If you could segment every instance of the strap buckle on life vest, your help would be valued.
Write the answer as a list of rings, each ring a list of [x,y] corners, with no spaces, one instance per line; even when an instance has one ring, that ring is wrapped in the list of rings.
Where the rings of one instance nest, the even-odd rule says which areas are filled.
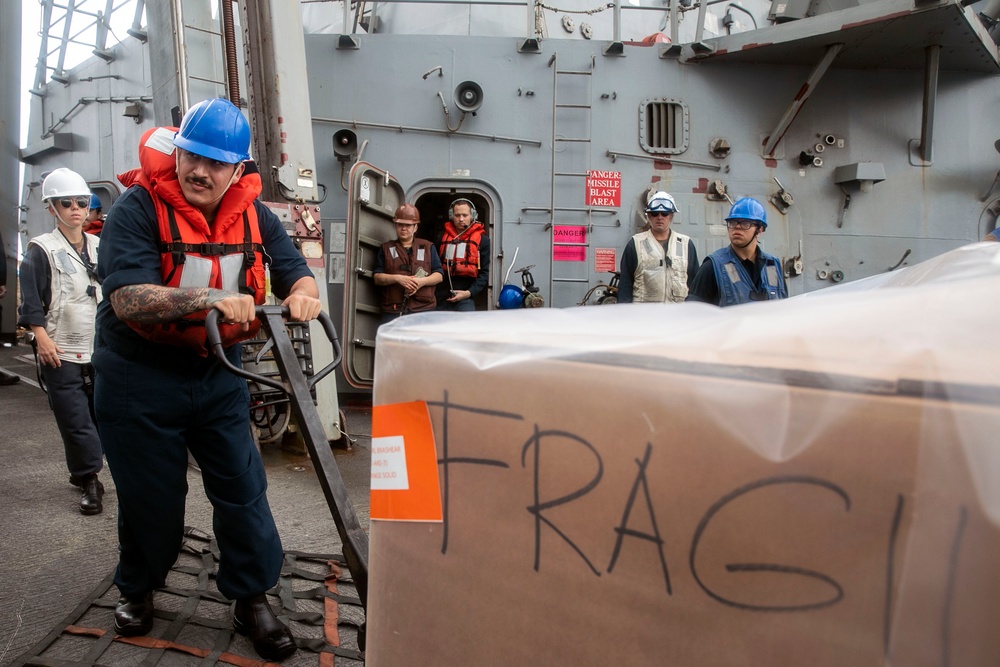
[[[203,255],[212,256],[223,255],[225,250],[225,245],[221,243],[205,243],[198,244],[198,252]]]

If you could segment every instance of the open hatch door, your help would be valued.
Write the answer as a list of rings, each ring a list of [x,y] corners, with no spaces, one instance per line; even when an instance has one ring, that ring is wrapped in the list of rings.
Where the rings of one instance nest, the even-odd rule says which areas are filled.
[[[345,376],[354,387],[371,388],[374,380],[375,338],[382,317],[379,289],[375,286],[372,275],[380,245],[395,238],[395,231],[392,219],[396,208],[405,201],[405,194],[400,184],[386,171],[364,162],[358,162],[351,168],[350,177],[347,228],[347,255],[343,347]]]

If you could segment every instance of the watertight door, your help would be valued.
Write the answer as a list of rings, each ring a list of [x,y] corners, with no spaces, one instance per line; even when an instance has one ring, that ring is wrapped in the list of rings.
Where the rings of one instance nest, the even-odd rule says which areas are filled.
[[[351,168],[347,224],[347,253],[344,330],[344,372],[349,382],[356,387],[371,387],[374,379],[375,340],[378,327],[381,321],[380,296],[372,277],[378,250],[382,243],[396,238],[392,219],[396,208],[406,200],[401,186],[389,173],[365,162],[358,162]]]

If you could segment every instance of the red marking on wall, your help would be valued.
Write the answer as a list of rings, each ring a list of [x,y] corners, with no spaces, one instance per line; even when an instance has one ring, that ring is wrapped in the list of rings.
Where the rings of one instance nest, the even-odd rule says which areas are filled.
[[[708,184],[709,182],[707,178],[698,178],[698,185],[692,189],[692,193],[706,193],[708,188]]]
[[[661,181],[662,177],[658,175],[652,177],[651,182],[652,183],[657,183]]]
[[[281,160],[281,164],[285,165],[288,161],[288,156],[286,153],[282,153],[280,157]]]
[[[765,166],[769,168],[776,168],[778,165],[777,160],[773,158],[765,158]]]
[[[798,101],[807,95],[810,89],[809,85],[806,82],[799,90],[794,98],[794,101]]]
[[[669,161],[661,160],[654,160],[654,169],[667,170],[672,169],[672,165]]]
[[[751,43],[743,46],[741,50],[747,50],[762,47],[770,46],[773,43]]]
[[[900,12],[853,23],[845,24],[840,28],[843,30],[878,23],[898,18],[906,17],[911,15],[911,11],[900,11]]]

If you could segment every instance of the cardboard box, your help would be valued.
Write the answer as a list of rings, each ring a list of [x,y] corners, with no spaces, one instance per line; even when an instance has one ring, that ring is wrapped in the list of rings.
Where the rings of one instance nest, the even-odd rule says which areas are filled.
[[[406,665],[741,665],[751,666],[997,665],[1000,649],[1000,487],[1000,360],[995,343],[1000,327],[1000,244],[978,244],[900,274],[824,294],[724,309],[699,304],[606,306],[569,309],[408,316],[379,330],[374,401],[376,405],[426,400],[434,429],[444,522],[372,521],[367,663],[375,667]]]

